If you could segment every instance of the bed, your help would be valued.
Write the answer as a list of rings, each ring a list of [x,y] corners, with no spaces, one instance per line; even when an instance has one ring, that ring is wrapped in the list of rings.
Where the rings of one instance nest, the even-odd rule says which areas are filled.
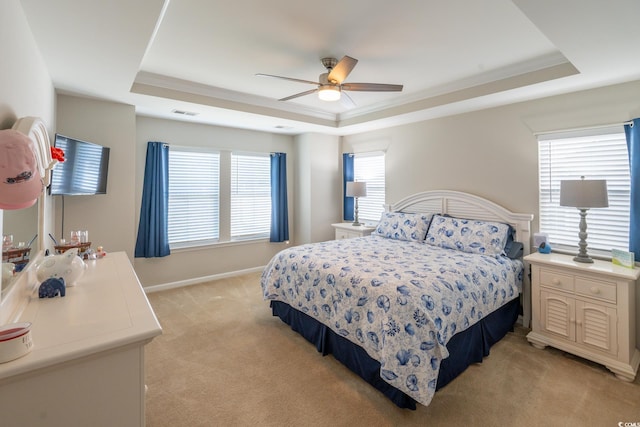
[[[264,298],[270,301],[272,312],[313,344],[323,354],[331,354],[400,407],[414,409],[417,403],[428,406],[437,390],[445,386],[473,363],[481,362],[489,353],[489,348],[511,330],[521,310],[521,294],[526,295],[528,282],[521,257],[528,252],[532,215],[514,213],[490,201],[471,194],[444,190],[418,193],[386,207],[380,222],[371,236],[301,245],[286,249],[275,255],[263,271],[261,281]],[[528,302],[523,300],[523,322],[527,322]]]

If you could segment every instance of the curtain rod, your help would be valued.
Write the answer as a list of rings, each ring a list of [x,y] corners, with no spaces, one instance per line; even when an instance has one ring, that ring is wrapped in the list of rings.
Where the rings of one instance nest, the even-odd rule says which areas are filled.
[[[550,131],[534,132],[534,136],[562,133],[569,132],[576,132],[580,131],[600,129],[605,128],[619,126],[629,125],[633,128],[633,120],[624,122],[620,123],[606,124],[587,127],[560,130]]]

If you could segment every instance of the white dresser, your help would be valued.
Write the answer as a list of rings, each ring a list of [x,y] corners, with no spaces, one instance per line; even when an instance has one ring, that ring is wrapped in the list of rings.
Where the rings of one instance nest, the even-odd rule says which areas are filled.
[[[13,427],[28,426],[144,426],[145,390],[144,365],[144,345],[163,332],[125,253],[109,253],[104,259],[87,261],[87,270],[74,287],[67,288],[66,297],[38,299],[38,282],[32,277],[18,289],[26,303],[11,321],[32,321],[33,350],[23,357],[0,365],[0,424]]]
[[[335,230],[335,239],[337,240],[344,239],[367,236],[371,234],[375,230],[376,226],[369,226],[363,225],[357,226],[353,226],[352,223],[335,223],[331,225]]]
[[[537,348],[543,348],[548,345],[604,365],[622,380],[633,381],[640,365],[640,353],[636,348],[636,302],[637,280],[640,275],[640,268],[630,269],[614,265],[610,262],[597,260],[592,264],[575,262],[571,255],[533,253],[523,259],[531,265],[532,315],[532,330],[527,336],[528,341]]]

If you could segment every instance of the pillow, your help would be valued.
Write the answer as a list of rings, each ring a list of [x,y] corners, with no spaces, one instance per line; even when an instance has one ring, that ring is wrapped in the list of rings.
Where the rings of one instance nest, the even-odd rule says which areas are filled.
[[[439,215],[435,215],[426,237],[426,242],[433,245],[445,248],[459,250],[464,252],[496,256],[503,255],[505,246],[510,229],[509,225],[501,223],[484,221],[463,219]]]
[[[513,259],[517,259],[522,258],[523,254],[524,247],[522,243],[514,240],[515,235],[515,231],[513,227],[509,226],[509,230],[506,245],[505,243],[504,253],[508,258]]]
[[[511,259],[518,259],[522,258],[524,249],[523,243],[515,241],[511,241],[506,244],[504,252],[507,257]]]
[[[384,212],[375,230],[372,234],[381,236],[387,238],[399,240],[414,241],[424,241],[433,214],[389,212]]]

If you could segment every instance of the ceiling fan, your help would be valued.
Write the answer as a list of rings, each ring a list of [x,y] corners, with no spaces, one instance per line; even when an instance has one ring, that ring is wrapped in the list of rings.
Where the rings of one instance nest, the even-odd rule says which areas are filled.
[[[339,62],[336,58],[322,58],[321,61],[327,72],[320,74],[318,82],[274,75],[258,73],[257,76],[270,77],[310,84],[318,86],[316,88],[279,99],[279,101],[285,101],[311,94],[317,92],[320,99],[326,101],[336,101],[342,99],[347,106],[355,106],[354,102],[344,91],[394,92],[402,91],[404,85],[390,84],[368,83],[343,83],[358,62],[358,60],[348,56],[344,56]]]

